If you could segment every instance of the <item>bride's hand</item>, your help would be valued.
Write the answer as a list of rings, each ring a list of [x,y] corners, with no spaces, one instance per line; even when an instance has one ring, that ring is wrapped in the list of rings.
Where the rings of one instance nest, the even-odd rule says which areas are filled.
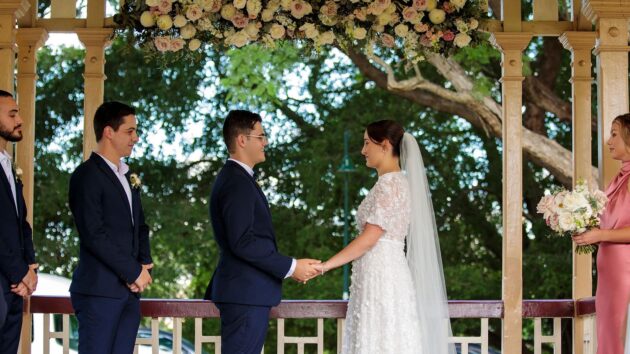
[[[328,269],[326,265],[326,262],[321,262],[323,263],[315,264],[313,266],[320,274],[318,275],[323,275]]]

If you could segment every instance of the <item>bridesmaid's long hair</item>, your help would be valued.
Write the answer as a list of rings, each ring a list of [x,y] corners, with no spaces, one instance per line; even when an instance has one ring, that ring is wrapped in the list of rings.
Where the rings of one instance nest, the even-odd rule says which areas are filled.
[[[374,143],[380,144],[387,139],[393,147],[393,155],[400,158],[400,151],[402,139],[405,131],[400,124],[392,120],[381,120],[369,124],[366,128],[368,136]]]

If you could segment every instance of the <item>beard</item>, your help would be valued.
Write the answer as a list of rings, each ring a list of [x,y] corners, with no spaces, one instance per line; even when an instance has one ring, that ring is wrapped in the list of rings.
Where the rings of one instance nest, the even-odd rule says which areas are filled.
[[[23,136],[21,131],[15,131],[17,130],[10,131],[4,128],[5,127],[0,127],[0,137],[1,137],[10,142],[18,142],[22,140]]]

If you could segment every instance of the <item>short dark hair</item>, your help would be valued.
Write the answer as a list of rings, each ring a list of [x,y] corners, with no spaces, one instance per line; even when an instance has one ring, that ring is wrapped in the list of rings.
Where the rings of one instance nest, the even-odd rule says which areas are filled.
[[[223,138],[229,152],[231,153],[235,151],[235,141],[239,134],[248,134],[253,130],[256,123],[258,122],[262,123],[262,119],[259,114],[244,110],[231,110],[228,114],[224,122],[223,129]]]
[[[115,132],[122,125],[124,116],[135,115],[136,113],[135,108],[120,102],[112,101],[101,104],[96,111],[94,118],[94,129],[97,142],[101,140],[105,127],[110,126]]]
[[[380,144],[387,139],[393,147],[393,156],[400,156],[400,152],[401,142],[405,131],[400,124],[392,120],[380,120],[369,124],[366,128],[368,137],[375,143]]]
[[[0,97],[9,97],[13,98],[13,95],[10,93],[6,91],[2,90],[0,90]]]

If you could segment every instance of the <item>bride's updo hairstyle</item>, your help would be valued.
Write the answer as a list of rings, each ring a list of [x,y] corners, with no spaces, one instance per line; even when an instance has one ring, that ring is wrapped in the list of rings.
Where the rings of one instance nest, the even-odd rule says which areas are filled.
[[[616,117],[613,121],[613,123],[617,123],[620,125],[621,131],[620,133],[623,141],[624,141],[627,150],[630,149],[630,113],[625,113],[627,114],[620,115]]]
[[[375,144],[382,144],[385,140],[389,141],[393,148],[393,155],[399,158],[401,149],[401,144],[404,133],[404,130],[400,124],[392,120],[381,120],[369,124],[366,128],[368,136]]]

